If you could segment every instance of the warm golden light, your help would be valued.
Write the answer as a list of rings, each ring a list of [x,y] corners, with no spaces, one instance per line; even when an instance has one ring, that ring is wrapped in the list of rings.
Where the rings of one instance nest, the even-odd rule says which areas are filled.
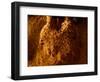
[[[51,16],[40,16],[28,15],[28,66],[40,66],[57,65],[63,65],[80,64],[87,64],[87,18],[83,17],[69,17]]]

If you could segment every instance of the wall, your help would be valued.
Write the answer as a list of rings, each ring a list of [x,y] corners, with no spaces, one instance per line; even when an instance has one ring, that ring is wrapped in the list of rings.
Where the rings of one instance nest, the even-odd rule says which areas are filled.
[[[10,71],[11,67],[10,69],[11,63],[10,65],[11,61],[11,2],[13,2],[13,0],[1,0],[0,3],[0,82],[12,82],[14,81],[10,79]],[[19,0],[22,1],[34,2],[49,3],[64,4],[80,5],[98,6],[98,10],[100,10],[100,5],[100,0],[34,0],[36,1],[32,0]],[[46,79],[42,79],[36,80],[33,81],[35,82],[48,82],[46,81],[50,82],[55,81],[55,82],[57,81],[68,82],[66,81],[71,82],[81,82],[79,81],[83,82],[88,81],[98,82],[99,80],[100,75],[96,76],[90,76],[78,77],[74,77],[60,78]],[[99,59],[100,58],[100,54],[99,56],[100,50],[98,53],[98,57]],[[34,80],[31,80],[26,80],[26,82],[30,81],[31,82]],[[98,21],[100,21],[100,16],[98,16]],[[98,49],[100,49],[100,43],[98,45]],[[98,38],[98,42],[100,42],[100,37]],[[98,30],[99,32],[100,30],[100,28],[98,28]],[[98,59],[98,62],[100,62],[100,60]],[[100,32],[98,34],[99,36],[100,34]],[[98,67],[100,68],[100,64]],[[98,14],[100,14],[100,11],[99,12]],[[100,25],[99,23],[99,26],[97,27],[99,27]],[[100,71],[99,72],[100,74]]]

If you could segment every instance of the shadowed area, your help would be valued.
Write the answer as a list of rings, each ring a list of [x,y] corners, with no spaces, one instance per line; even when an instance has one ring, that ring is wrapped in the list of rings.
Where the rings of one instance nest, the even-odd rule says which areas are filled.
[[[64,65],[81,64],[87,64],[87,26],[88,22],[86,17],[70,17],[52,16],[42,16],[28,15],[28,66],[40,66],[57,65]]]

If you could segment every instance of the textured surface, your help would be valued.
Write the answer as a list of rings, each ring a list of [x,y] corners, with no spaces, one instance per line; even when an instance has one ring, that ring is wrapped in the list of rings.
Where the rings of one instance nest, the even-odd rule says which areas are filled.
[[[59,17],[51,16],[53,17],[47,16],[28,16],[28,66],[37,66],[54,65],[60,65],[77,64],[86,64],[87,62],[87,18],[71,17]]]

